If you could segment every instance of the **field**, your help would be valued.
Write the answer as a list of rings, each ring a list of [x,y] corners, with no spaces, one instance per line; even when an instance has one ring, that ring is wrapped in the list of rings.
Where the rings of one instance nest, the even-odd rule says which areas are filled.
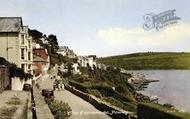
[[[111,65],[129,70],[133,70],[150,69],[190,69],[190,53],[182,52],[178,53],[174,52],[149,52],[147,53],[138,53],[123,55],[117,56],[105,57],[101,59],[99,59],[99,61],[105,63],[103,64]]]

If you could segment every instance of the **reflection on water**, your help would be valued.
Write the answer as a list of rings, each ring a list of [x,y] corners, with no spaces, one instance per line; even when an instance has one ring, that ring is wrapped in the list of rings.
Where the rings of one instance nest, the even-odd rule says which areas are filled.
[[[151,83],[145,91],[141,91],[142,93],[146,95],[150,95],[154,96],[155,95],[159,97],[159,103],[169,103],[175,105],[177,108],[190,112],[190,70],[142,70],[138,71],[130,71],[128,72],[138,73],[142,73],[147,75],[145,76],[149,79],[161,80],[159,82]]]

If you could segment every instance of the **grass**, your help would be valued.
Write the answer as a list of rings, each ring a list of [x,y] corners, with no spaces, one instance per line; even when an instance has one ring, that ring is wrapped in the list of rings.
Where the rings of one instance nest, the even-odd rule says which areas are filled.
[[[6,104],[11,105],[20,105],[21,104],[21,100],[20,99],[16,97],[12,97],[7,103],[6,101]]]
[[[28,113],[28,104],[29,100],[27,99],[25,104],[24,107],[23,112],[21,118],[22,119],[27,119]]]
[[[122,102],[112,97],[104,97],[103,100],[115,106],[128,111],[136,112],[136,107],[137,109],[136,104],[126,102]]]
[[[11,118],[14,114],[16,112],[17,108],[16,106],[11,106],[13,107],[3,107],[3,109],[0,109],[0,117],[3,116],[7,118],[7,119],[11,119]]]
[[[190,114],[185,112],[181,112],[175,109],[167,108],[168,107],[163,107],[163,106],[159,104],[147,103],[143,103],[140,105],[144,105],[144,106],[149,108],[150,109],[158,110],[160,112],[168,114],[173,116],[177,118],[184,119],[190,119]]]
[[[190,53],[186,53],[182,52],[181,53],[171,52],[154,52],[150,53],[137,53],[125,55],[115,56],[110,57],[106,57],[102,59],[102,62],[108,65],[112,65],[118,67],[119,67],[130,70],[150,69],[190,69]]]

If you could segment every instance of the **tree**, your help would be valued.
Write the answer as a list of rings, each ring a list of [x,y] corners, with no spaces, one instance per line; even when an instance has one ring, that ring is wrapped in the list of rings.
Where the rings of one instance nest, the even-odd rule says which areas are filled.
[[[36,41],[39,40],[43,37],[43,33],[42,33],[39,31],[35,29],[31,29],[33,30],[29,30],[29,34],[34,38],[32,39]]]
[[[59,47],[56,35],[50,34],[47,39],[48,42],[51,48],[51,53],[56,53]]]

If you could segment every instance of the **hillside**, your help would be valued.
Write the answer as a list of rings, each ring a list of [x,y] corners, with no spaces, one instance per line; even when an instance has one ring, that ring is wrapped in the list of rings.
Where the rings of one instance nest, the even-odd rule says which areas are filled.
[[[130,70],[134,70],[149,69],[190,69],[190,53],[178,52],[149,52],[147,53],[137,53],[124,55],[107,57],[103,58],[100,60],[98,61],[102,61],[105,64],[109,65],[113,65],[117,67],[119,67]]]

